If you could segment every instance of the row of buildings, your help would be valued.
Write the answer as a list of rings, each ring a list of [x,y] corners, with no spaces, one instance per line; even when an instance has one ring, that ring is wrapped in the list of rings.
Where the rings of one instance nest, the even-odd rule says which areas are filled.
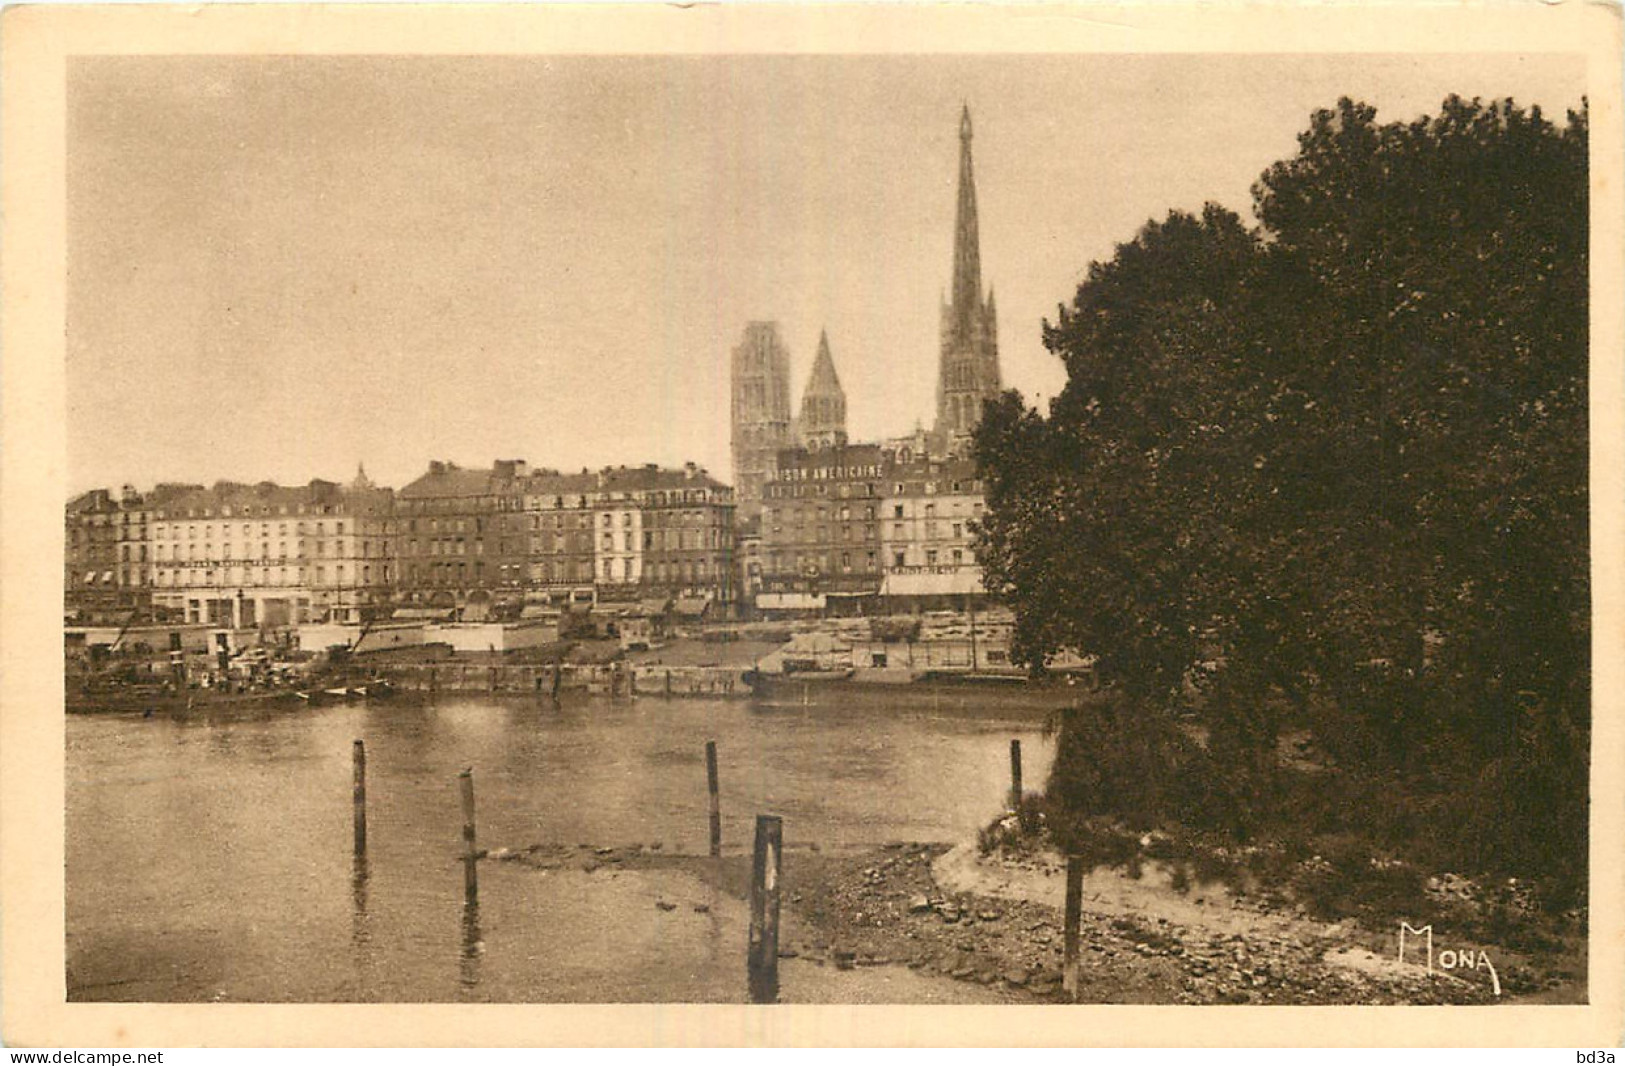
[[[362,472],[348,485],[318,479],[300,487],[272,484],[162,485],[150,492],[92,490],[65,508],[65,584],[68,612],[84,618],[140,612],[161,619],[234,628],[277,627],[318,621],[357,622],[402,612],[507,611],[628,603],[699,601],[730,617],[749,610],[818,610],[880,598],[911,604],[923,597],[980,593],[970,526],[984,505],[971,462],[863,445],[785,453],[755,520],[740,526],[732,489],[699,468],[616,467],[566,474],[507,459],[477,470],[438,461],[400,491],[373,486]]]
[[[523,612],[606,602],[699,602],[725,612],[863,609],[876,598],[893,606],[981,595],[983,582],[974,552],[974,524],[985,506],[983,487],[966,447],[985,403],[1001,390],[993,291],[982,291],[969,109],[961,115],[952,293],[943,306],[935,425],[881,443],[854,443],[848,438],[846,400],[827,337],[822,335],[797,415],[791,416],[789,352],[774,322],[751,322],[731,356],[733,487],[697,468],[617,467],[567,474],[509,459],[478,470],[438,461],[399,491],[375,487],[361,470],[352,483],[160,485],[150,492],[95,490],[72,500],[66,510],[65,584],[69,611],[82,615],[147,609],[172,621],[238,627],[357,621],[406,611]]]
[[[733,604],[737,597],[733,491],[698,468],[618,467],[572,474],[530,469],[524,461],[507,460],[477,471],[440,461],[399,491],[375,487],[362,470],[348,486],[318,479],[298,488],[271,484],[161,485],[151,493],[91,491],[68,503],[65,526],[65,583],[68,611],[82,615],[148,609],[159,618],[240,628],[323,621],[356,622],[399,611],[508,610],[658,597]]]

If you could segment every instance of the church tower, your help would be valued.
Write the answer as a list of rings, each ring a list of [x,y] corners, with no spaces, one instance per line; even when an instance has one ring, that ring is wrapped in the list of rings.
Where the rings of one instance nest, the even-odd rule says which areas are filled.
[[[733,461],[737,521],[742,524],[760,513],[763,485],[776,474],[778,452],[793,445],[791,413],[789,355],[779,335],[777,322],[748,322],[741,343],[733,349],[731,365],[731,448]]]
[[[972,124],[967,104],[962,111],[960,130],[960,155],[951,300],[941,308],[941,347],[935,431],[936,446],[946,452],[959,453],[965,436],[979,423],[983,401],[996,398],[1001,390],[997,345],[996,306],[991,288],[984,299],[981,288],[978,219],[972,159]]]
[[[808,382],[803,393],[797,427],[797,436],[800,446],[810,451],[843,447],[847,444],[846,417],[846,399],[835,368],[826,333],[821,331],[818,349]]]

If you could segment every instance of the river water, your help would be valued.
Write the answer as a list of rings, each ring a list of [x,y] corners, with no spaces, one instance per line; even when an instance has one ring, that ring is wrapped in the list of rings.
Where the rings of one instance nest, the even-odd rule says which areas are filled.
[[[458,772],[473,767],[480,847],[655,845],[666,854],[704,855],[708,840],[704,742],[718,743],[725,853],[748,853],[756,813],[782,815],[786,848],[856,849],[896,840],[967,840],[1001,808],[1009,782],[1009,740],[1023,740],[1026,783],[1041,785],[1054,749],[1041,734],[1043,713],[1003,707],[981,714],[917,704],[773,707],[735,701],[567,698],[562,702],[471,698],[379,701],[313,709],[219,712],[186,718],[78,714],[67,718],[67,974],[70,999],[139,1001],[736,1002],[744,998],[745,905],[677,869],[538,870],[516,863],[482,862],[478,907],[464,907]],[[359,867],[352,857],[352,741],[367,742],[369,855]],[[924,978],[899,968],[885,997],[898,1002],[933,998]],[[808,977],[802,998],[831,998]],[[785,976],[785,999],[798,999],[794,975]]]

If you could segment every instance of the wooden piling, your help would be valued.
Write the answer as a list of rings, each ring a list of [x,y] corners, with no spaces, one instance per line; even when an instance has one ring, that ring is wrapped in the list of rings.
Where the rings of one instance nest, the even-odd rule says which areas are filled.
[[[705,747],[709,810],[709,855],[714,858],[721,858],[721,823],[719,793],[719,782],[716,741],[707,741]]]
[[[1019,739],[1011,739],[1010,747],[1011,787],[1009,805],[1011,810],[1019,812],[1023,791],[1022,772],[1021,744]]]
[[[1064,918],[1063,968],[1063,989],[1070,1000],[1076,1003],[1079,992],[1080,936],[1083,866],[1083,857],[1070,854],[1067,859]]]
[[[753,1003],[774,1003],[779,989],[777,969],[781,891],[782,820],[778,816],[758,815],[753,854],[751,900],[748,952],[749,995]]]
[[[353,744],[353,810],[354,832],[354,853],[358,856],[363,856],[366,851],[366,761],[364,741],[357,738]]]
[[[462,771],[459,776],[463,822],[465,893],[466,901],[471,902],[477,899],[477,863],[474,790],[471,767]]]

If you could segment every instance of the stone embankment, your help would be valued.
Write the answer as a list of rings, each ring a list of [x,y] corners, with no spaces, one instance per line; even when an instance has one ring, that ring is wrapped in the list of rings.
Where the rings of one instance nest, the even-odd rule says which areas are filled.
[[[561,667],[550,665],[497,665],[449,662],[389,662],[370,667],[369,675],[387,680],[398,689],[409,692],[550,696],[555,690],[554,674],[558,672],[557,689],[560,695],[586,693],[616,696],[628,695],[720,698],[749,697],[750,691],[741,679],[739,666],[691,666],[629,665],[622,663],[566,663]]]

